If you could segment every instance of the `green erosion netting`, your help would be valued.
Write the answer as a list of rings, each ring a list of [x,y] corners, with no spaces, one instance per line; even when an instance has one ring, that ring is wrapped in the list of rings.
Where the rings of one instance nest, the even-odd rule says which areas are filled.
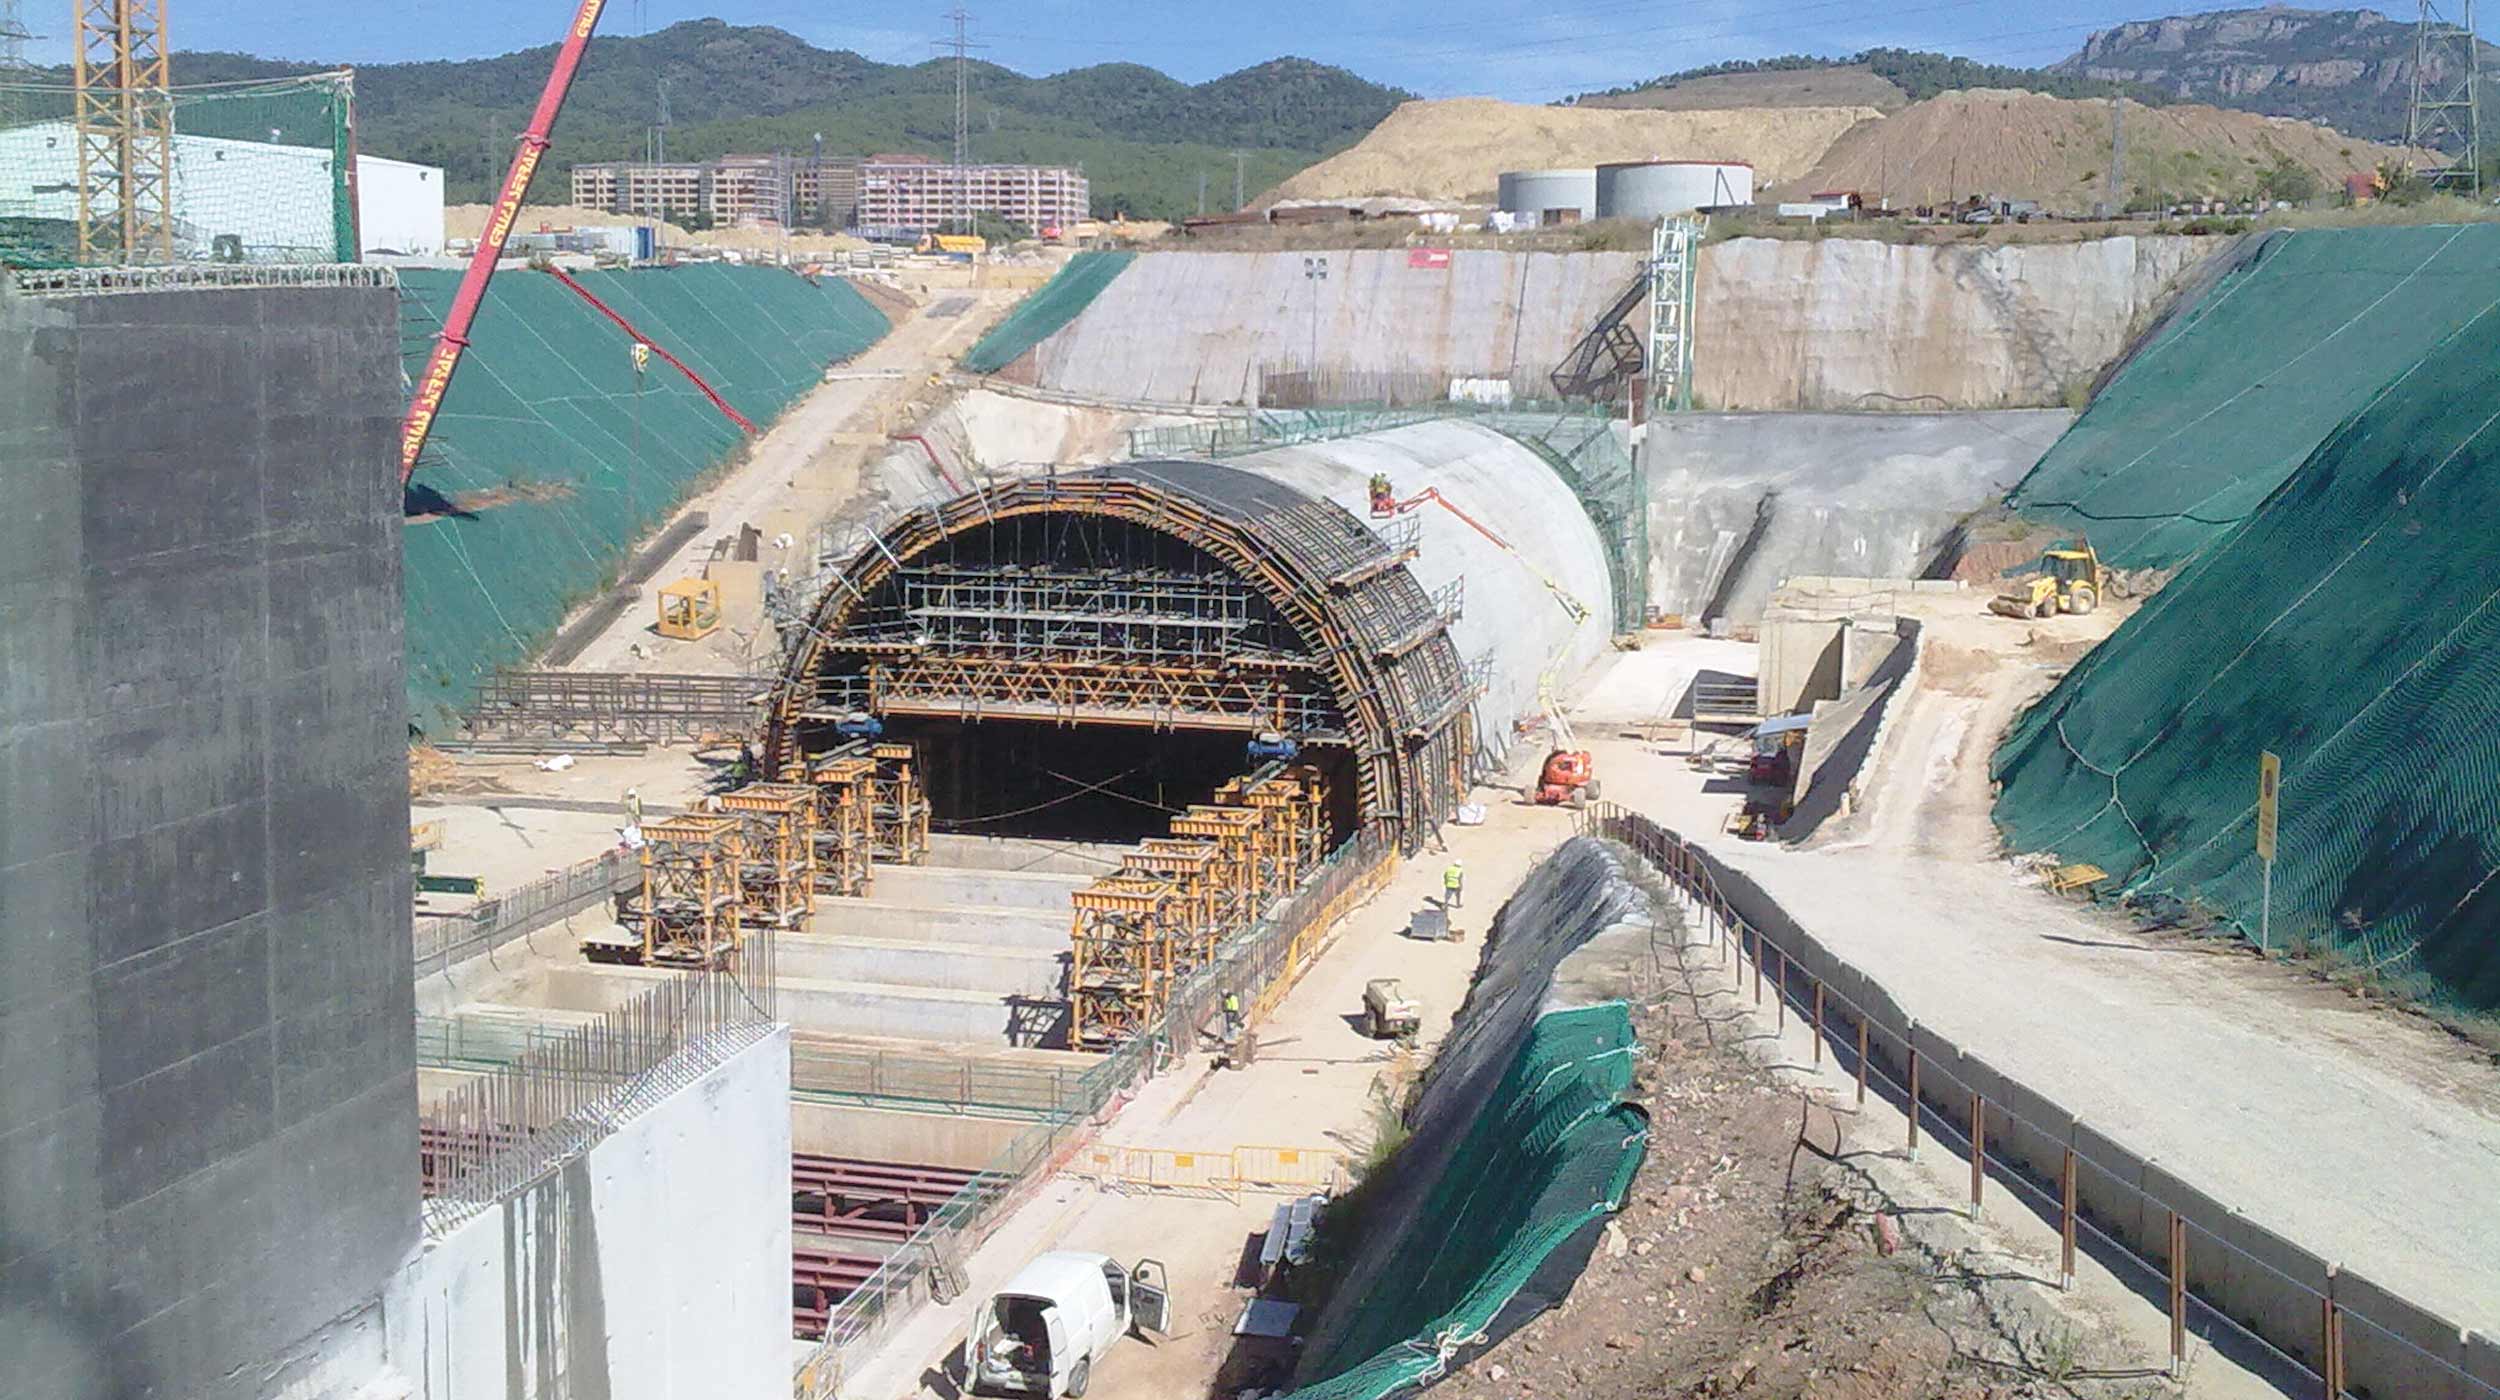
[[[347,176],[349,136],[347,82],[337,74],[222,87],[133,93],[136,102],[169,107],[172,136],[168,189],[175,259],[251,263],[356,262],[358,254]],[[0,73],[0,264],[35,267],[66,266],[80,261],[127,262],[117,250],[82,260],[77,251],[79,160],[70,89],[57,85],[12,84]],[[92,209],[106,229],[119,226],[113,208]],[[142,249],[142,261],[160,260],[162,249]]]
[[[1646,1123],[1639,1109],[1623,1102],[1633,1078],[1635,1039],[1627,1009],[1619,1002],[1553,1012],[1538,1019],[1501,1080],[1481,1104],[1418,1214],[1431,1238],[1413,1238],[1370,1287],[1329,1353],[1306,1368],[1326,1378],[1291,1392],[1290,1400],[1375,1400],[1440,1374],[1450,1351],[1478,1349],[1496,1319],[1555,1255],[1618,1208],[1643,1158]]]
[[[2167,568],[2186,560],[2256,508],[2341,422],[2395,387],[2444,338],[2500,300],[2500,224],[2298,231],[2274,235],[2168,326],[2097,396],[2083,416],[2012,492],[2011,502],[2023,515],[2087,534],[2105,560],[2129,568]]]
[[[681,375],[657,357],[637,376],[627,335],[552,276],[509,270],[494,280],[411,489],[459,512],[406,530],[406,597],[412,719],[438,729],[469,700],[480,676],[523,659],[548,639],[569,608],[613,580],[637,538],[666,518],[698,479],[742,448],[744,436]],[[883,314],[845,282],[759,267],[704,266],[581,273],[576,278],[644,335],[685,362],[760,428],[820,381],[825,367],[863,351],[889,329]],[[402,273],[403,351],[409,376],[419,374],[461,274],[413,270]]]
[[[995,373],[1071,322],[1135,259],[1131,252],[1086,252],[1075,255],[1051,280],[1024,298],[1006,318],[967,352],[962,363],[969,372],[984,374]]]
[[[2281,818],[2272,905],[2272,941],[2332,951],[2441,1005],[2490,1010],[2500,998],[2500,756],[2500,486],[2500,310],[2486,309],[2413,368],[2405,383],[2339,429],[2246,522],[2222,536],[2017,722],[1993,761],[2003,791],[1995,812],[2014,849],[2101,865],[2137,896],[2162,896],[2215,910],[2253,938],[2260,924],[2261,867],[2252,849],[2260,751],[2281,756]]]

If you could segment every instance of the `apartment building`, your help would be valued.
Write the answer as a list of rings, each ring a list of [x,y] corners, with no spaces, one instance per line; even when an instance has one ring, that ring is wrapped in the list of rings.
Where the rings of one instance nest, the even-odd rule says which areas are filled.
[[[770,223],[841,228],[853,223],[859,180],[859,162],[770,155],[731,155],[704,162],[590,162],[571,167],[572,204],[642,217],[682,219],[699,212],[715,224]]]
[[[1036,229],[1066,225],[1089,217],[1089,181],[1079,170],[1025,165],[975,165],[959,167],[916,155],[872,155],[859,165],[855,227],[915,230],[937,229],[962,220],[966,210],[994,215]]]

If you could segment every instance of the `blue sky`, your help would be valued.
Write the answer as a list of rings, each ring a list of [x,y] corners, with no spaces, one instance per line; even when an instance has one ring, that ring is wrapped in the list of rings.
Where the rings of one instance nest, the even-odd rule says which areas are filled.
[[[2066,56],[2095,28],[2161,14],[2244,7],[2241,0],[1736,0],[1219,0],[966,0],[983,56],[1032,75],[1108,61],[1138,61],[1195,82],[1286,53],[1319,59],[1432,96],[1485,95],[1536,101],[1726,59],[1892,46],[1938,50],[1996,63],[2041,64]],[[175,46],[241,50],[279,57],[364,63],[495,54],[552,40],[571,12],[570,0],[396,0],[382,5],[346,5],[334,0],[171,0]],[[913,61],[931,55],[944,4],[871,6],[767,0],[610,0],[602,32],[632,33],[699,16],[779,26],[821,46],[854,49],[880,61]],[[25,0],[28,27],[41,35],[29,57],[64,62],[71,0]]]

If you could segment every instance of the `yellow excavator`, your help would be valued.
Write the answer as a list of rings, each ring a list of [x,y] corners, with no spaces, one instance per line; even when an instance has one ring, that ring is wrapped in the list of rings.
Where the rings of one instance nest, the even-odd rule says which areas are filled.
[[[2088,541],[2072,548],[2060,547],[2043,551],[2043,569],[2019,576],[1989,604],[1992,612],[2015,618],[2046,618],[2059,613],[2090,614],[2110,590],[2112,576]]]

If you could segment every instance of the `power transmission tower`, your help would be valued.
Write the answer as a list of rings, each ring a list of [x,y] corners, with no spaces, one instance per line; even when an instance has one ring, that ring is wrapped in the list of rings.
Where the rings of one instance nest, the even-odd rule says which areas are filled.
[[[2432,0],[2421,0],[2417,26],[2407,138],[2410,147],[2437,151],[2452,164],[2422,173],[2429,183],[2475,195],[2480,191],[2479,150],[2479,41],[2476,36],[2473,0],[2458,0],[2459,22],[2449,23]]]
[[[172,261],[174,232],[171,212],[172,122],[164,0],[79,0],[74,69],[74,107],[79,177],[77,211],[78,258],[81,262],[130,264]]]
[[[940,47],[951,52],[954,59],[955,97],[953,165],[963,232],[970,235],[975,227],[969,164],[969,82],[968,61],[970,51],[987,46],[970,41],[968,34],[971,14],[958,3],[942,16],[952,24],[952,36],[939,42]]]
[[[18,124],[25,119],[25,104],[19,86],[27,81],[29,74],[23,47],[33,36],[23,25],[20,0],[0,0],[0,130]]]
[[[1246,206],[1246,152],[1236,150],[1230,153],[1236,162],[1236,190],[1235,211],[1237,212]]]
[[[2110,163],[2106,186],[2107,213],[2114,217],[2124,213],[2124,131],[2123,96],[2114,91],[2111,96],[2111,146]]]

